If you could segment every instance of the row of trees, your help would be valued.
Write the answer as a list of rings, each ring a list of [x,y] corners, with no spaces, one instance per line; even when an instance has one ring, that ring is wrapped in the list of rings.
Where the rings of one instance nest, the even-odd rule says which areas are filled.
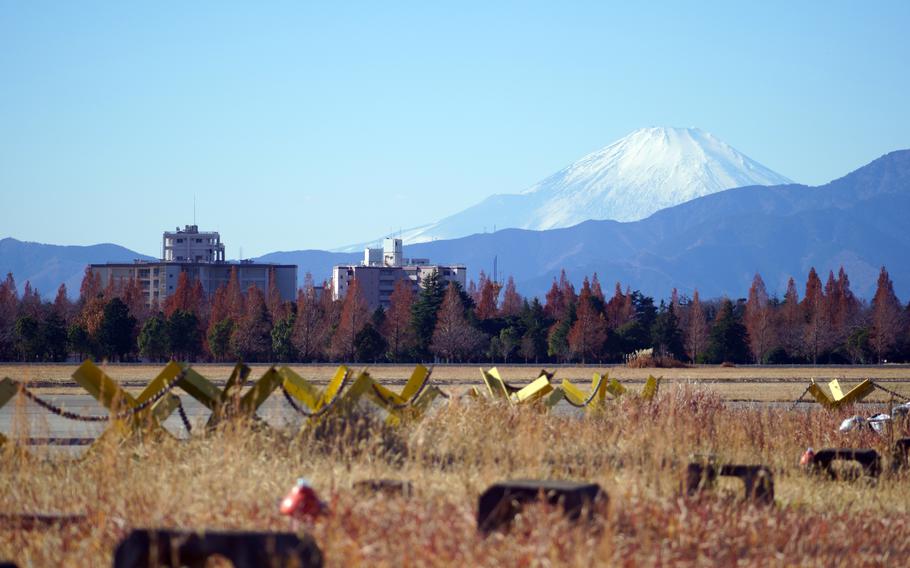
[[[887,271],[882,267],[875,296],[868,304],[853,295],[846,272],[830,273],[824,285],[814,269],[809,271],[802,298],[792,277],[783,298],[769,296],[761,276],[756,275],[746,298],[703,301],[696,290],[690,299],[673,292],[656,306],[654,299],[617,283],[611,297],[605,295],[596,274],[584,280],[578,292],[563,271],[543,300],[522,298],[510,277],[505,287],[483,275],[464,290],[457,285],[447,285],[436,275],[427,278],[416,294],[406,281],[397,282],[388,309],[371,310],[355,280],[342,301],[333,301],[327,283],[317,286],[308,274],[295,302],[283,302],[276,287],[241,289],[235,270],[227,283],[207,298],[200,284],[181,274],[175,291],[161,306],[149,310],[137,281],[111,282],[103,288],[99,276],[86,269],[78,300],[72,302],[62,284],[53,302],[44,302],[27,281],[20,297],[12,273],[0,285],[0,360],[63,361],[72,356],[116,360],[191,360],[411,362],[418,361],[620,362],[631,351],[652,347],[662,356],[700,363],[863,363],[910,359],[910,306],[901,306]]]

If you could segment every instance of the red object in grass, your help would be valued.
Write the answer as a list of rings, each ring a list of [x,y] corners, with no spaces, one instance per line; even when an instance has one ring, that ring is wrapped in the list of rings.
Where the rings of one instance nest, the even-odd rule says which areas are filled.
[[[280,510],[281,514],[298,518],[315,518],[326,512],[326,506],[319,498],[306,479],[300,478],[284,499],[280,502]]]
[[[806,467],[810,465],[813,459],[815,454],[813,448],[809,447],[804,454],[800,457],[800,466]]]

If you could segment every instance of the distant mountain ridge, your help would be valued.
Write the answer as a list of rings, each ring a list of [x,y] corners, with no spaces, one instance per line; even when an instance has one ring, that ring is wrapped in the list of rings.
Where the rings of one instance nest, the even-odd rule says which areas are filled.
[[[26,280],[46,299],[53,299],[60,284],[66,284],[70,296],[74,297],[78,295],[83,273],[87,264],[109,262],[131,262],[136,259],[153,260],[152,258],[118,245],[109,243],[84,246],[64,246],[22,241],[12,238],[1,238],[0,243],[0,271],[4,277],[7,272],[13,272],[20,295]]]
[[[900,298],[910,298],[910,234],[903,230],[910,207],[910,149],[888,154],[839,179],[818,187],[791,184],[772,187],[752,186],[718,192],[661,211],[644,220],[627,223],[612,221],[588,221],[572,227],[540,231],[510,229],[456,239],[405,245],[407,256],[428,257],[437,262],[466,263],[472,278],[480,270],[491,271],[494,256],[498,257],[501,273],[513,275],[522,294],[542,296],[562,268],[576,281],[597,271],[603,283],[621,281],[656,297],[667,297],[674,286],[686,294],[698,287],[703,297],[724,296],[745,297],[755,272],[761,273],[771,292],[783,293],[788,277],[793,276],[802,288],[807,271],[813,266],[823,275],[844,265],[856,293],[871,299],[879,267],[887,265]],[[318,263],[310,250],[284,254],[283,260],[301,265],[301,272],[323,273],[333,262],[348,262],[352,254],[319,252]]]
[[[433,262],[466,263],[471,279],[482,269],[491,273],[494,255],[498,258],[501,274],[513,275],[522,294],[542,297],[561,268],[576,282],[596,271],[606,287],[618,280],[655,297],[667,297],[673,286],[688,294],[697,286],[703,297],[744,297],[756,271],[763,276],[771,293],[783,294],[788,276],[794,276],[801,291],[809,268],[813,266],[823,275],[844,265],[856,294],[871,299],[879,267],[887,265],[899,297],[906,302],[910,295],[910,234],[905,230],[910,204],[910,149],[892,152],[830,183],[816,187],[791,184],[771,187],[751,186],[722,191],[659,211],[646,219],[637,222],[589,221],[571,227],[541,231],[514,229],[405,246],[406,256],[430,258]],[[71,294],[76,293],[86,263],[149,258],[119,246],[64,247],[1,239],[0,244],[0,270],[13,272],[21,289],[27,279],[46,296],[53,294],[61,282],[66,282]],[[318,283],[330,277],[332,265],[359,261],[360,254],[309,250],[270,253],[254,260],[298,264],[300,284],[308,271]]]
[[[493,229],[518,228],[541,230],[569,227],[588,220],[634,221],[643,219],[662,209],[727,189],[752,185],[778,185],[792,182],[733,148],[713,135],[700,129],[654,127],[636,130],[619,140],[582,158],[520,193],[494,195],[467,209],[434,223],[403,231],[401,235],[405,242],[416,243],[463,237]],[[354,245],[342,250],[353,251],[362,246]]]

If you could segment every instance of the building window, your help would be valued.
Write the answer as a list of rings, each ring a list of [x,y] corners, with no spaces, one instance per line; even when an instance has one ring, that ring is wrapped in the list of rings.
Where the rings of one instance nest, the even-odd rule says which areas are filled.
[[[177,243],[183,243],[183,239],[181,238],[182,239],[177,239]]]

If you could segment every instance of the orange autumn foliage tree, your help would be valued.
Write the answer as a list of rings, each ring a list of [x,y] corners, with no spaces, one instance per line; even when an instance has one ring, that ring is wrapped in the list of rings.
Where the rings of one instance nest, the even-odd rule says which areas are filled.
[[[465,316],[465,309],[459,292],[456,286],[448,286],[438,313],[437,320],[430,346],[431,353],[443,360],[449,362],[459,361],[475,353],[486,342],[484,334],[470,325]]]
[[[298,291],[297,300],[297,309],[294,328],[292,336],[292,340],[301,360],[307,362],[321,358],[324,351],[326,329],[324,319],[323,305],[318,296],[311,273],[306,273],[303,287]]]
[[[766,354],[774,342],[773,314],[765,284],[760,275],[756,273],[753,280],[745,307],[745,324],[749,338],[749,347],[753,358],[756,363],[762,363]]]
[[[517,291],[513,277],[509,276],[508,280],[503,292],[502,304],[500,310],[501,317],[517,317],[521,312],[523,305],[523,298]]]
[[[894,292],[892,282],[886,269],[882,267],[878,278],[876,291],[872,301],[871,328],[870,338],[872,347],[880,363],[884,360],[897,341],[902,325],[902,314],[901,305]]]
[[[596,358],[601,352],[607,337],[607,326],[605,320],[595,307],[591,287],[586,277],[576,304],[576,320],[570,330],[568,337],[569,352],[575,357],[580,358],[583,365],[587,360]]]
[[[411,325],[412,309],[414,298],[413,288],[407,279],[399,279],[395,284],[394,290],[390,297],[390,305],[385,318],[382,329],[383,335],[388,345],[388,354],[390,359],[394,361],[403,360],[415,345],[414,331]]]
[[[481,272],[481,281],[479,285],[478,298],[476,305],[475,314],[479,320],[491,319],[497,316],[497,299],[499,294],[500,288],[499,284],[487,278]]]
[[[368,305],[361,291],[359,281],[355,278],[350,283],[343,303],[337,327],[332,338],[331,349],[334,355],[345,360],[352,361],[356,350],[356,336],[363,328],[369,319],[370,314]]]
[[[170,317],[178,310],[182,310],[200,316],[200,308],[203,298],[203,294],[201,285],[197,280],[195,284],[191,284],[188,276],[186,272],[181,272],[178,277],[178,283],[176,288],[172,294],[166,298],[163,308],[164,313],[166,317]]]

